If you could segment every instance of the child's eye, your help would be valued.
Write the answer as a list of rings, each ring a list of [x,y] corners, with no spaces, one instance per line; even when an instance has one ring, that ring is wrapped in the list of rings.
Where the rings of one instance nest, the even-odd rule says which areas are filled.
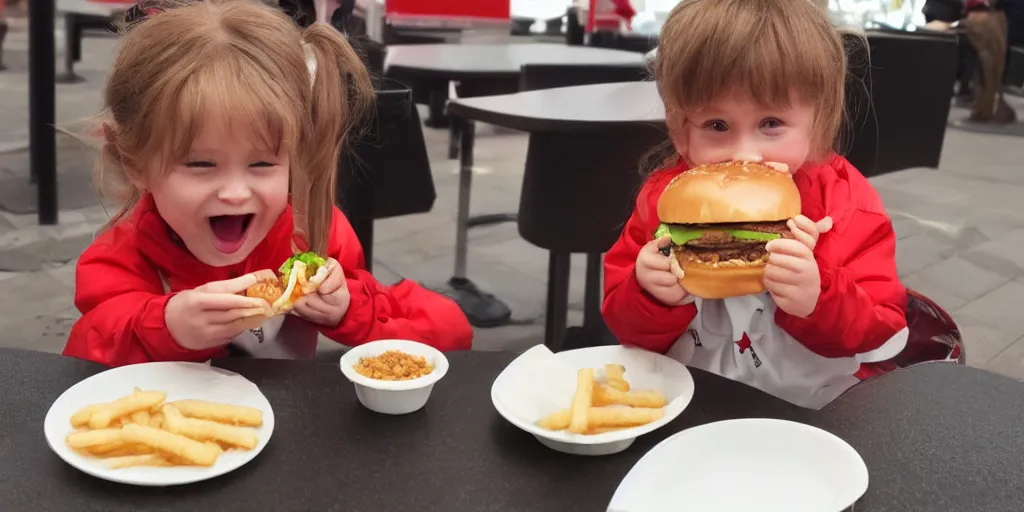
[[[776,118],[768,118],[763,120],[761,124],[761,129],[771,130],[775,130],[783,127],[784,123],[780,120]]]
[[[255,162],[251,164],[250,163],[250,167],[259,167],[263,168],[268,167],[272,167],[276,164],[272,163],[263,161],[258,161],[260,162]]]
[[[729,128],[726,122],[716,119],[705,121],[705,123],[702,126],[703,128],[712,130],[718,132],[726,132]]]
[[[212,162],[208,161],[190,161],[185,164],[186,167],[195,168],[211,168],[216,166],[216,164]]]

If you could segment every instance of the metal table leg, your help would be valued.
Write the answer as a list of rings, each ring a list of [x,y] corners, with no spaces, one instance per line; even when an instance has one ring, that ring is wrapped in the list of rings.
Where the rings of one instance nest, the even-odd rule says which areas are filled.
[[[474,122],[461,119],[454,119],[451,121],[460,123],[460,149],[459,194],[456,230],[456,249],[454,274],[448,282],[450,295],[462,308],[471,324],[478,327],[494,327],[507,324],[511,318],[511,312],[507,305],[493,295],[482,291],[466,276],[467,269],[468,231],[470,224],[470,196],[472,180],[473,155],[475,135]]]
[[[32,3],[32,12],[29,18],[29,76],[30,160],[31,176],[37,182],[38,204],[38,224],[43,225],[53,225],[58,223],[58,209],[56,162],[56,136],[54,131],[56,94],[54,57],[55,51],[54,29],[55,9],[55,0],[43,0]]]

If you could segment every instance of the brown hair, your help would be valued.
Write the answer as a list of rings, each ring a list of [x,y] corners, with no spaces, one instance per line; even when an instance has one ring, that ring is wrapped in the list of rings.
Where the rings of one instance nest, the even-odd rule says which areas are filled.
[[[121,49],[109,74],[101,118],[105,137],[96,168],[96,183],[103,196],[124,204],[108,225],[118,223],[134,206],[142,194],[129,181],[129,172],[167,172],[168,163],[183,158],[212,111],[256,128],[257,143],[273,151],[287,150],[291,156],[290,185],[297,232],[306,235],[311,250],[324,253],[329,235],[340,146],[359,123],[374,99],[368,71],[341,34],[327,24],[317,23],[303,31],[281,11],[249,0],[166,0],[144,1],[122,25]],[[311,81],[310,57],[315,58],[315,73]]]
[[[719,95],[735,91],[747,94],[752,101],[766,107],[787,107],[795,97],[816,109],[813,130],[817,137],[812,142],[812,157],[823,158],[834,148],[843,118],[844,86],[847,62],[842,39],[823,11],[809,0],[683,0],[669,14],[661,31],[656,57],[651,67],[668,115],[679,112],[683,115],[717,100]],[[657,160],[670,156],[662,152]]]

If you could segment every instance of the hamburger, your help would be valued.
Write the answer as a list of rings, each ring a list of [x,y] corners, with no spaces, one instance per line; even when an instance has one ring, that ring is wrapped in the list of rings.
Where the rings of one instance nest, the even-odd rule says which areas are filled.
[[[779,238],[792,238],[786,222],[801,213],[801,202],[798,190],[789,173],[763,163],[733,161],[696,167],[675,177],[666,187],[656,206],[660,223],[654,238],[670,235],[672,242],[666,253],[677,260],[685,275],[680,284],[690,293],[701,298],[716,299],[764,292],[763,272],[768,259],[766,243]]]
[[[313,252],[305,252],[294,256],[285,261],[278,269],[278,276],[270,279],[264,279],[246,290],[245,296],[264,299],[266,304],[262,313],[251,318],[252,329],[260,325],[266,318],[287,313],[293,309],[295,304],[299,299],[316,291],[323,282],[327,275],[328,269],[326,260]]]

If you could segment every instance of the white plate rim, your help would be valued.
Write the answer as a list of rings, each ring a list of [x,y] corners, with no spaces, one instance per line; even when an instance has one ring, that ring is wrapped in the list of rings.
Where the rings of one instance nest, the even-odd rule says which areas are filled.
[[[693,378],[687,367],[683,363],[664,355],[651,353],[683,368],[688,385],[688,393],[681,395],[682,405],[678,410],[670,410],[666,408],[665,415],[660,419],[642,426],[592,435],[582,435],[544,429],[530,422],[521,420],[506,410],[497,396],[498,384],[512,365],[522,354],[507,365],[492,382],[491,393],[492,404],[501,416],[515,426],[533,435],[558,442],[577,445],[598,445],[634,439],[662,427],[676,418],[686,409],[692,400],[695,390]],[[581,348],[555,353],[556,358],[563,354],[570,354],[576,352],[620,346],[599,346]]]
[[[243,452],[244,456],[222,464],[220,459],[214,466],[207,468],[198,468],[193,472],[176,474],[182,476],[164,481],[141,481],[130,477],[131,472],[122,472],[115,470],[107,470],[98,464],[92,463],[87,459],[67,457],[54,443],[59,441],[63,447],[64,437],[73,430],[70,426],[69,417],[58,417],[56,409],[58,404],[80,387],[87,387],[91,381],[109,372],[115,372],[131,366],[150,365],[184,365],[200,367],[217,372],[245,377],[232,371],[211,366],[205,363],[181,362],[151,362],[112,368],[97,373],[74,384],[64,391],[51,405],[44,419],[43,433],[49,447],[64,462],[84,473],[97,478],[117,483],[148,487],[164,487],[189,484],[218,477],[240,468],[255,459],[269,443],[274,430],[275,419],[272,407],[258,386],[247,379],[256,389],[265,404],[263,411],[263,424],[260,428],[259,443],[256,448]],[[58,440],[53,439],[47,433],[50,424],[63,433]]]
[[[706,430],[717,427],[722,424],[748,422],[771,422],[781,424],[786,424],[793,428],[803,429],[807,432],[824,437],[835,443],[840,449],[849,453],[863,475],[863,485],[858,485],[852,502],[843,506],[838,512],[847,510],[856,504],[857,500],[864,496],[869,486],[870,475],[863,457],[847,442],[833,433],[815,426],[795,421],[773,418],[757,417],[739,418],[723,420],[707,423],[682,430],[664,439],[649,450],[639,459],[632,466],[620,482],[611,499],[608,506],[609,512],[616,509],[611,508],[624,484],[634,470],[642,464],[657,451],[685,436],[692,435],[694,431]]]

